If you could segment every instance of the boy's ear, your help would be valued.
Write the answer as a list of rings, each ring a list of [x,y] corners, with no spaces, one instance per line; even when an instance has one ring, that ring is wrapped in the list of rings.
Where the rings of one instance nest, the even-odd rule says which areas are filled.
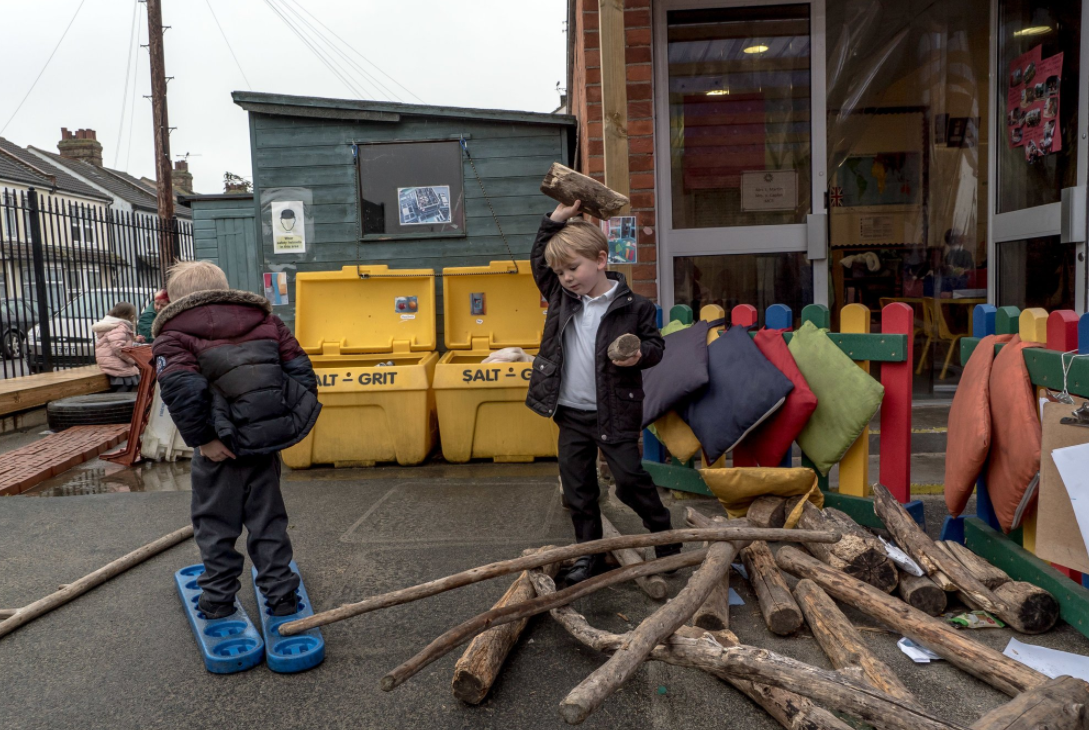
[[[599,269],[603,269],[607,266],[608,260],[608,251],[600,251],[597,258],[597,265]]]

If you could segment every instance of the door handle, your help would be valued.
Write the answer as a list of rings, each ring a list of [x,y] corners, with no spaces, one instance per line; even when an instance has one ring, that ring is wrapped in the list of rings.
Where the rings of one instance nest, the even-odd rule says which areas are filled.
[[[1061,243],[1081,243],[1086,241],[1086,221],[1087,189],[1085,185],[1063,188],[1061,194],[1060,231]]]

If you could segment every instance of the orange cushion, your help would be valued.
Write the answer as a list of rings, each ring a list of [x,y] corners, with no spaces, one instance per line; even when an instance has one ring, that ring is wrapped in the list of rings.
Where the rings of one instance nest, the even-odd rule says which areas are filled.
[[[945,498],[950,515],[957,517],[964,511],[987,457],[991,443],[990,380],[996,344],[1009,342],[1011,335],[996,336],[991,335],[981,339],[966,365],[954,396],[948,419],[944,488]]]
[[[1041,450],[1041,429],[1038,404],[1023,355],[1023,350],[1040,344],[1023,342],[1016,334],[995,358],[990,379],[991,405],[991,448],[986,470],[987,488],[1001,527],[1006,533],[1017,527],[1035,503],[1039,477]]]

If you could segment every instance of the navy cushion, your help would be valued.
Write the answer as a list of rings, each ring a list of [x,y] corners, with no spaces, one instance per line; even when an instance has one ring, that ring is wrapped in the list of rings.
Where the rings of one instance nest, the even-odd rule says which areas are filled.
[[[713,462],[732,449],[749,432],[774,413],[783,403],[794,386],[758,349],[745,327],[735,326],[708,346],[708,367],[709,381],[706,390],[689,404],[681,415],[697,436],[708,459]]]
[[[698,321],[689,327],[664,336],[665,347],[662,360],[655,366],[643,371],[643,428],[654,422],[671,410],[683,405],[708,385],[708,356],[707,335],[712,322]]]

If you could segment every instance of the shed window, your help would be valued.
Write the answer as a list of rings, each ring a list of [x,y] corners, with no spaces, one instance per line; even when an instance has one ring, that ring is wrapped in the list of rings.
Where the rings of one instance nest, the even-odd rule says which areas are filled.
[[[450,236],[465,236],[462,157],[459,141],[442,141],[438,142],[417,142],[360,144],[358,160],[364,237],[393,235],[407,237],[435,234]]]

